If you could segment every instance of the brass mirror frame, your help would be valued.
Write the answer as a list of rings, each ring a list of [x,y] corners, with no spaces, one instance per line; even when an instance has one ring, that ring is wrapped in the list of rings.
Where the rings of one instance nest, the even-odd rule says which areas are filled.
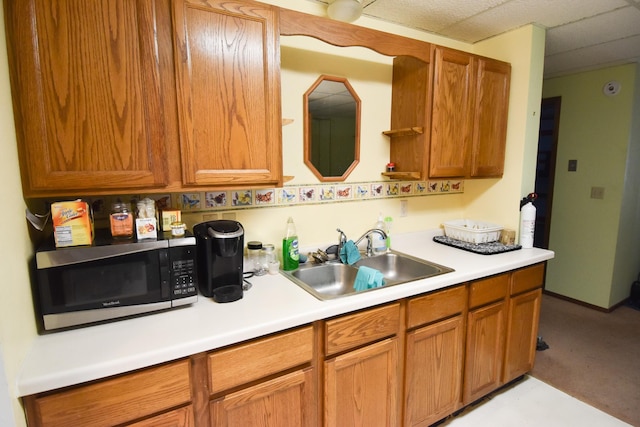
[[[304,163],[314,174],[320,182],[340,182],[345,180],[355,168],[358,164],[360,159],[360,135],[361,113],[361,101],[357,94],[346,78],[327,75],[321,75],[304,94],[303,99],[304,123]],[[354,99],[356,106],[355,119],[354,158],[349,167],[339,176],[324,176],[312,162],[312,154],[311,119],[309,109],[309,96],[323,81],[330,81],[344,84],[345,87]]]

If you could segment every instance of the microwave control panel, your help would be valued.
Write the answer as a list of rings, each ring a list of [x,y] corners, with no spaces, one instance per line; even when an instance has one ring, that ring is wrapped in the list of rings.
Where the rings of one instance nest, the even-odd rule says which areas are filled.
[[[189,297],[197,295],[198,284],[197,281],[197,274],[195,258],[196,245],[184,245],[184,246],[169,247],[171,268],[170,283],[170,290],[172,299],[177,299]]]

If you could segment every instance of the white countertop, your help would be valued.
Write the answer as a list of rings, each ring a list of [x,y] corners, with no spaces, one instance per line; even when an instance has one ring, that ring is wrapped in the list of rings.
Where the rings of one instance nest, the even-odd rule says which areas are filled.
[[[433,235],[442,234],[441,229],[393,235],[393,249],[452,268],[455,272],[329,301],[320,301],[282,275],[267,275],[250,279],[253,285],[241,300],[232,303],[220,304],[200,295],[198,302],[191,306],[122,321],[38,336],[23,363],[17,382],[19,396],[24,396],[110,376],[199,353],[329,317],[431,291],[544,261],[554,257],[554,252],[541,249],[523,249],[496,255],[479,255],[433,242]]]

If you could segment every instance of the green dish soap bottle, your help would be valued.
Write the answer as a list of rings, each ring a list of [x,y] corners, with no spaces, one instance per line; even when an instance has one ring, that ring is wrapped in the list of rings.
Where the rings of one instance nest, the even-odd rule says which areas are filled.
[[[295,225],[292,218],[290,216],[287,222],[287,224],[282,246],[283,250],[283,270],[287,271],[296,270],[299,266],[299,257],[298,238]]]

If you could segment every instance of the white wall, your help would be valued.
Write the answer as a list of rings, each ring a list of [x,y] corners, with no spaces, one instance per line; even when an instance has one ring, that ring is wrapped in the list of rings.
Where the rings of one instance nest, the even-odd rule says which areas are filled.
[[[607,309],[628,297],[629,287],[640,271],[638,198],[640,197],[638,163],[639,157],[637,116],[632,115],[638,89],[634,87],[637,77],[637,67],[634,63],[544,80],[544,97],[562,96],[550,236],[550,248],[556,252],[556,258],[548,262],[546,290]],[[602,88],[609,80],[617,80],[623,85],[619,95],[610,97],[603,94]],[[591,198],[591,187],[604,187],[604,199]],[[577,160],[577,171],[569,172],[566,167],[569,159]]]
[[[640,243],[638,239],[640,235],[640,167],[640,108],[640,64],[635,64],[635,77],[633,86],[625,89],[634,91],[632,98],[633,105],[631,113],[631,125],[630,129],[623,187],[623,196],[619,223],[621,224],[618,234],[618,240],[615,251],[617,255],[614,262],[613,273],[609,298],[609,306],[613,305],[629,297],[631,283],[640,275]]]
[[[1,198],[3,206],[0,215],[0,234],[2,241],[0,248],[0,270],[4,272],[0,284],[0,358],[0,364],[4,364],[0,370],[6,378],[7,389],[5,394],[4,386],[0,380],[0,411],[4,412],[3,408],[5,401],[4,396],[10,396],[18,422],[23,423],[22,410],[16,396],[15,382],[19,372],[20,365],[36,333],[32,305],[28,267],[28,260],[32,253],[25,218],[25,206],[22,196],[9,81],[4,24],[3,8],[0,8],[0,21],[2,25],[0,32],[0,136],[0,168]]]

